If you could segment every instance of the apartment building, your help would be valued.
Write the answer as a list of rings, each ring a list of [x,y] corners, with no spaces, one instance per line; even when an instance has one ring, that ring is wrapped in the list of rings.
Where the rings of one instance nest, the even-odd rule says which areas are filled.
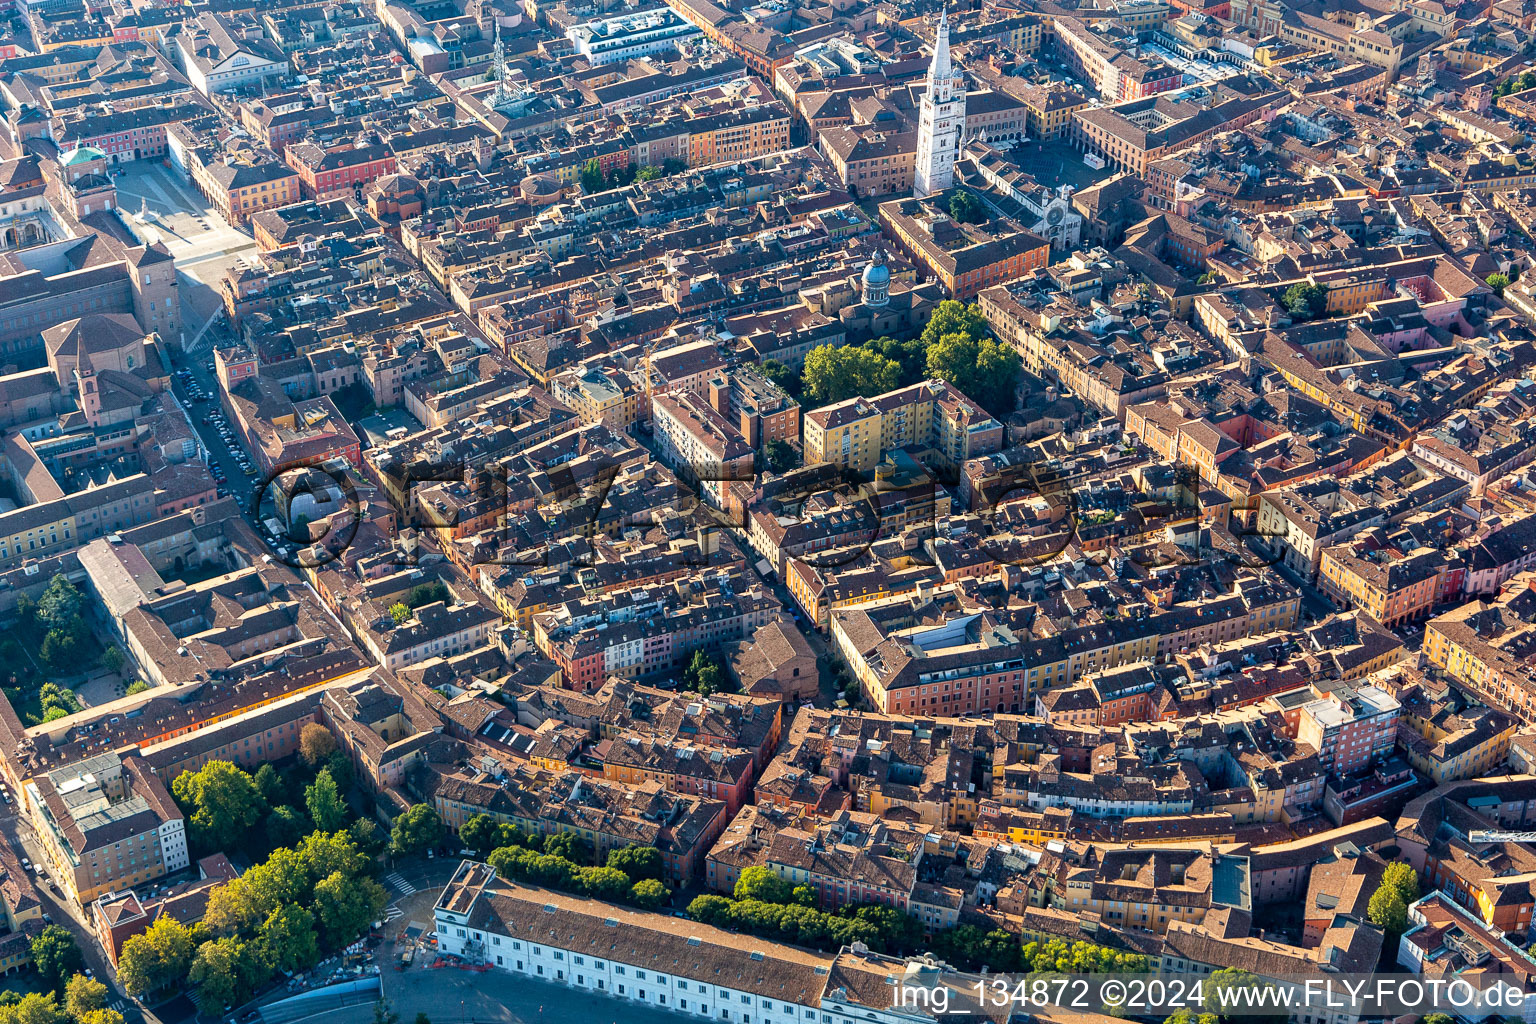
[[[945,382],[934,379],[872,398],[854,398],[804,414],[805,463],[829,463],[862,472],[872,472],[891,450],[911,446],[930,449],[944,465],[957,468],[965,461],[1001,449],[1004,435],[1003,426],[973,401]]]
[[[1367,685],[1352,689],[1340,689],[1302,706],[1296,732],[1297,741],[1309,744],[1317,750],[1320,763],[1340,776],[1353,774],[1390,755],[1395,742],[1401,703],[1378,687]]]
[[[56,876],[65,883],[70,897],[84,906],[104,893],[140,885],[190,866],[183,816],[162,781],[137,757],[103,753],[35,777],[24,786],[25,798],[39,837]]]
[[[661,460],[687,478],[696,481],[702,496],[716,508],[726,508],[728,483],[753,479],[755,452],[729,419],[698,394],[688,391],[655,395],[652,404],[652,416]]]

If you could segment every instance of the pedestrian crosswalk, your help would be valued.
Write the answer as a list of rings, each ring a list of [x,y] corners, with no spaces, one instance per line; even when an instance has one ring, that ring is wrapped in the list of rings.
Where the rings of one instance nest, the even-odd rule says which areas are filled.
[[[409,882],[397,872],[386,875],[386,880],[393,887],[403,895],[408,896],[418,892],[417,888]]]
[[[116,999],[106,1004],[107,1008],[116,1011],[121,1012],[125,1007],[125,1001],[121,999]]]
[[[394,905],[390,905],[386,910],[385,921],[392,921],[403,916],[403,911]]]

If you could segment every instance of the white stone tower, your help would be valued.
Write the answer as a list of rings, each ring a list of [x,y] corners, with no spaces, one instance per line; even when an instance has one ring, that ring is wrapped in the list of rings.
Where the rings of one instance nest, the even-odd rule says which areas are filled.
[[[953,183],[954,168],[965,123],[965,92],[963,80],[956,75],[949,55],[949,37],[946,10],[942,11],[936,34],[933,60],[928,74],[927,87],[921,102],[913,195],[920,198],[950,188]]]

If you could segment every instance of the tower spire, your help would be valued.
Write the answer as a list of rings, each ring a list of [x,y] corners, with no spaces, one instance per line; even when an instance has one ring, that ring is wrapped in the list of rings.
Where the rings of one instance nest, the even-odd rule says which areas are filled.
[[[494,22],[493,71],[495,89],[492,100],[492,107],[500,107],[509,102],[511,98],[506,86],[506,64],[505,49],[501,39],[499,19]]]
[[[949,32],[947,20],[947,2],[942,9],[935,39],[934,56],[930,67],[929,85],[930,94],[939,82],[948,82],[953,76],[949,47]]]

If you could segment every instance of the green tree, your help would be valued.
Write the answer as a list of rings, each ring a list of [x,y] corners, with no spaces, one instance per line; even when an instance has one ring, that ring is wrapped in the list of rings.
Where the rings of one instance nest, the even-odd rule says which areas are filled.
[[[309,820],[292,806],[286,804],[282,804],[272,808],[264,820],[261,831],[265,845],[275,848],[289,846],[298,843],[309,829]]]
[[[58,1007],[54,996],[50,993],[29,993],[6,1005],[0,1005],[0,1024],[63,1024],[63,1017]]]
[[[395,821],[391,833],[391,847],[396,854],[415,854],[435,845],[441,841],[445,831],[441,817],[430,805],[417,803],[398,816]]]
[[[387,838],[382,832],[377,823],[367,818],[359,818],[348,825],[348,834],[359,854],[370,860],[375,858],[384,851],[387,845]]]
[[[120,648],[114,645],[106,648],[103,652],[101,658],[102,667],[115,674],[121,672],[126,660]]]
[[[397,626],[403,623],[411,617],[411,610],[404,602],[397,602],[389,607],[388,611],[393,621]]]
[[[130,994],[140,997],[156,991],[186,975],[193,955],[193,938],[191,930],[171,917],[161,917],[145,931],[126,940],[119,954],[118,977]]]
[[[1509,276],[1500,272],[1496,272],[1491,274],[1485,279],[1485,283],[1494,290],[1496,294],[1502,296],[1505,290],[1511,282]]]
[[[472,816],[460,827],[459,836],[464,845],[482,859],[499,846],[504,845],[501,841],[501,824],[484,813]]]
[[[1022,360],[1016,351],[990,337],[955,331],[943,335],[927,348],[927,369],[930,376],[943,379],[995,415],[1005,416],[1013,411],[1018,376],[1022,366]]]
[[[266,804],[250,775],[228,761],[216,759],[196,771],[183,772],[173,780],[172,790],[188,821],[188,829],[196,846],[208,852],[229,849],[240,844],[250,829],[266,812]]]
[[[78,1021],[86,1014],[105,1006],[108,988],[101,982],[88,977],[77,972],[69,980],[64,989],[64,1008],[68,1015]]]
[[[387,902],[387,894],[377,882],[367,877],[352,879],[337,870],[316,884],[313,896],[314,911],[322,929],[326,948],[335,949],[347,945],[363,933],[382,910]]]
[[[101,1008],[87,1012],[75,1019],[75,1024],[123,1024],[124,1020],[123,1015],[116,1010]]]
[[[374,1024],[397,1024],[399,1015],[392,1011],[391,1005],[382,998],[374,1003]]]
[[[633,884],[630,889],[629,896],[629,901],[642,909],[653,910],[667,902],[671,896],[671,891],[660,880],[653,878],[643,878]]]
[[[61,629],[51,629],[45,635],[39,649],[39,655],[45,666],[55,672],[63,672],[74,667],[79,655],[80,643],[75,633]]]
[[[243,1003],[254,990],[270,976],[272,968],[261,945],[228,937],[203,943],[193,957],[187,978],[200,989],[200,1002],[204,1009],[225,1008]]]
[[[735,688],[734,680],[729,677],[716,657],[701,650],[695,652],[689,664],[684,670],[680,684],[680,688],[685,691],[697,692],[705,696],[718,692],[729,692]]]
[[[135,679],[126,686],[125,695],[130,696],[147,691],[152,688],[150,684],[144,680],[140,679]]]
[[[815,404],[835,403],[857,396],[871,397],[899,388],[902,368],[895,362],[862,347],[821,345],[807,355],[802,375],[804,396]]]
[[[233,936],[253,930],[275,906],[269,904],[260,897],[245,877],[239,877],[210,891],[202,922],[213,934],[221,936]]]
[[[606,866],[623,871],[632,882],[644,879],[659,879],[663,877],[663,860],[658,848],[638,845],[611,850],[606,861]]]
[[[731,900],[715,894],[705,894],[694,898],[689,904],[687,911],[689,917],[702,923],[718,926],[727,926],[733,917],[733,905]]]
[[[630,878],[621,869],[606,867],[591,867],[582,869],[580,878],[583,891],[596,898],[612,902],[622,901],[628,897],[632,884]]]
[[[82,953],[71,932],[60,925],[48,925],[30,942],[30,952],[33,963],[43,981],[49,989],[58,992],[64,991],[66,981],[84,968],[84,959]]]
[[[287,788],[282,778],[271,763],[263,763],[258,769],[253,778],[258,791],[269,807],[274,807],[287,802]]]
[[[78,629],[84,606],[84,598],[79,589],[62,574],[56,574],[36,603],[36,617],[45,628],[73,633]]]
[[[305,791],[306,806],[317,829],[326,832],[333,832],[344,827],[349,816],[348,810],[338,791],[334,780],[328,770],[322,769],[317,775],[314,782]]]
[[[351,788],[355,780],[355,773],[352,762],[346,751],[338,749],[326,758],[324,767],[331,775],[337,786],[339,791],[346,792]]]
[[[732,893],[737,900],[758,900],[766,903],[779,904],[789,903],[793,897],[793,885],[781,878],[770,869],[764,866],[752,866],[742,870]]]
[[[1311,320],[1320,316],[1327,310],[1328,290],[1325,286],[1302,282],[1298,282],[1287,288],[1282,297],[1282,305],[1293,318],[1299,320]]]
[[[788,366],[776,359],[768,359],[761,362],[760,369],[763,375],[787,394],[793,397],[798,397],[802,389],[801,376]]]
[[[964,223],[980,223],[988,219],[984,205],[971,190],[960,188],[953,193],[948,204],[948,212],[954,220]]]
[[[300,755],[307,764],[314,766],[327,759],[337,748],[335,740],[329,729],[318,723],[312,722],[305,725],[300,733]]]
[[[1409,905],[1418,900],[1421,894],[1419,879],[1411,864],[1401,861],[1396,861],[1387,865],[1384,870],[1380,886],[1394,891]]]
[[[791,444],[781,439],[775,439],[768,442],[764,448],[764,461],[771,472],[782,473],[799,466],[800,462],[799,454]]]
[[[647,165],[640,168],[636,175],[636,180],[641,181],[649,181],[661,178],[663,174],[661,167],[654,165]]]
[[[1188,1008],[1182,1008],[1165,1020],[1164,1024],[1220,1024],[1221,1018],[1215,1013],[1196,1013]]]
[[[309,879],[318,880],[338,871],[350,878],[358,878],[369,871],[373,857],[363,851],[355,841],[350,829],[331,833],[315,832],[305,837],[297,850],[298,860],[307,870]]]
[[[598,160],[594,157],[588,160],[580,172],[580,182],[584,191],[589,194],[595,194],[604,190],[606,184],[604,175]]]
[[[898,340],[887,336],[865,340],[860,346],[899,364],[901,371],[900,387],[917,383],[926,377],[926,354],[927,346],[920,337]]]
[[[1217,1015],[1223,1020],[1238,1019],[1255,1024],[1286,1024],[1288,1014],[1256,1014],[1250,1011],[1256,1006],[1275,1005],[1271,1002],[1256,1002],[1256,993],[1270,986],[1255,974],[1241,968],[1228,967],[1215,970],[1207,979],[1205,991],[1205,1006],[1216,1010]],[[1234,1008],[1244,1010],[1240,1015],[1233,1015]],[[1261,997],[1270,1001],[1274,997]]]
[[[591,856],[591,844],[580,836],[570,832],[563,832],[545,837],[543,847],[545,853],[564,858],[574,863],[578,864],[588,861]]]
[[[1419,898],[1420,892],[1418,878],[1411,865],[1401,862],[1388,864],[1383,873],[1382,880],[1368,902],[1367,913],[1370,920],[1394,935],[1399,935],[1406,930],[1408,907]]]
[[[934,310],[920,337],[924,349],[930,348],[946,335],[958,333],[977,339],[987,336],[989,329],[986,319],[977,306],[951,299],[942,301]]]
[[[452,601],[452,595],[445,583],[440,580],[434,580],[429,582],[416,585],[408,593],[405,602],[411,609],[438,602],[448,602]]]
[[[259,937],[265,947],[268,958],[277,970],[291,974],[307,969],[319,960],[318,944],[313,914],[295,903],[276,908],[261,926]]]

